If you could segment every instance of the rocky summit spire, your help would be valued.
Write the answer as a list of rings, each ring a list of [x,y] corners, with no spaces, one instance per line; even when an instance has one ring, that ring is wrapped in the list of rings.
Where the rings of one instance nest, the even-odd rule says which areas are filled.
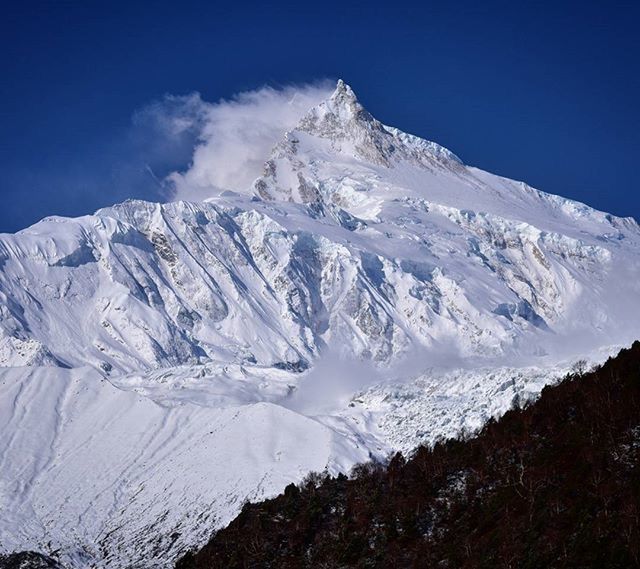
[[[274,148],[271,156],[265,163],[263,174],[254,181],[253,188],[256,195],[265,200],[280,199],[305,203],[316,203],[323,200],[333,200],[337,194],[323,197],[321,189],[324,185],[316,173],[319,155],[325,160],[328,152],[336,163],[345,158],[364,164],[393,168],[403,162],[422,169],[450,171],[463,167],[462,163],[454,154],[437,144],[384,125],[370,114],[360,103],[351,87],[340,79],[331,95],[308,111],[293,130],[288,132]],[[315,156],[313,168],[309,162],[309,156]]]
[[[362,121],[371,122],[375,120],[365,108],[360,103],[351,87],[341,79],[339,79],[335,90],[327,102],[325,102],[326,106],[331,108],[334,113],[344,119],[354,119]]]
[[[336,89],[333,95],[334,97],[338,94],[344,93],[348,93],[355,97],[355,95],[352,90],[350,86],[345,83],[342,79],[338,79],[336,87]]]
[[[373,117],[360,103],[351,87],[341,79],[337,83],[335,91],[330,97],[310,110],[301,120],[296,129],[318,137],[328,139],[340,147],[342,142],[348,142],[355,150],[357,154],[367,158],[376,163],[388,165],[389,155],[395,151],[391,135],[380,122]]]
[[[352,88],[341,79],[339,79],[337,83],[336,88],[330,98],[332,102],[333,101],[337,103],[356,104],[358,103],[357,98]]]

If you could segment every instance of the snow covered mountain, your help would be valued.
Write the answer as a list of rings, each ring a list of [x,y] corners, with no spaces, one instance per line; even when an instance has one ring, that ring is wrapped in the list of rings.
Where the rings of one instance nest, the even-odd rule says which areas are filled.
[[[131,201],[76,219],[53,217],[0,240],[2,310],[0,360],[6,366],[29,365],[90,366],[119,372],[209,361],[226,361],[305,369],[324,345],[333,343],[382,362],[415,345],[468,355],[543,354],[564,343],[558,339],[586,335],[597,345],[603,338],[626,341],[635,332],[639,230],[637,224],[463,165],[450,151],[383,125],[362,109],[350,88],[340,82],[332,98],[311,110],[274,150],[262,175],[246,195],[224,195],[205,203],[156,204]]]
[[[202,203],[177,202],[165,204],[130,201],[75,219],[50,217],[14,235],[0,235],[0,364],[6,368],[0,374],[0,509],[0,550],[60,550],[62,559],[77,566],[125,567],[148,558],[158,567],[207,537],[213,521],[196,517],[203,511],[214,512],[217,526],[229,521],[245,499],[273,494],[311,470],[344,471],[356,462],[470,425],[450,418],[469,414],[476,423],[507,408],[517,395],[537,393],[543,384],[539,370],[611,345],[626,344],[640,335],[640,229],[632,218],[619,218],[468,166],[447,149],[380,123],[361,106],[351,89],[341,81],[330,98],[308,112],[265,159],[264,173],[244,193],[225,192]],[[326,381],[314,368],[327,350],[374,364],[357,372],[394,378],[410,355],[412,376],[423,376],[412,388],[371,391],[367,380],[351,386],[364,394],[349,408],[343,400],[329,412],[291,403],[307,381]],[[419,372],[436,367],[473,367],[489,371],[447,373],[432,381]],[[506,366],[523,368],[518,372],[494,370]],[[403,401],[412,409],[409,419],[402,411]]]

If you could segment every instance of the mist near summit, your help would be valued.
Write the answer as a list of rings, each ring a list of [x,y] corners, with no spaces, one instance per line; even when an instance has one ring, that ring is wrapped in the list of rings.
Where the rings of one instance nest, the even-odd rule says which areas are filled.
[[[286,131],[294,128],[304,113],[328,97],[334,88],[334,81],[319,80],[311,83],[286,85],[281,87],[263,86],[256,89],[242,92],[214,103],[203,100],[199,93],[192,93],[184,96],[168,95],[140,109],[134,116],[134,123],[151,125],[168,139],[173,140],[190,134],[193,141],[190,161],[184,169],[173,171],[160,181],[166,197],[171,200],[202,201],[225,190],[245,191],[261,173],[264,162],[274,145],[282,138]]]

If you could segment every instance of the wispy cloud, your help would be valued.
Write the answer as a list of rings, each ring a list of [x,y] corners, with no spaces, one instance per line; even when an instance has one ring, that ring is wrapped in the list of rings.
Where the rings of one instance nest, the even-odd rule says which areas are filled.
[[[186,139],[195,138],[195,145],[190,163],[186,169],[169,174],[165,179],[173,198],[196,201],[208,198],[222,190],[242,191],[248,189],[255,178],[260,175],[264,162],[269,156],[271,149],[282,137],[286,131],[294,127],[307,110],[329,96],[334,85],[327,81],[310,84],[289,86],[279,89],[267,87],[238,94],[230,99],[213,103],[205,102],[198,93],[182,97],[168,96],[137,113],[136,122],[152,124],[155,131],[159,129],[172,144],[181,137]]]
[[[245,191],[260,174],[273,146],[281,139],[285,131],[293,128],[304,113],[329,95],[335,86],[330,81],[279,88],[265,87],[241,93],[216,103],[207,102],[197,93],[181,96],[167,95],[134,112],[131,121],[126,127],[117,129],[95,145],[90,145],[70,162],[60,162],[47,169],[5,172],[3,181],[8,188],[15,188],[14,199],[8,200],[11,214],[0,230],[16,230],[48,214],[81,215],[130,198],[163,201],[178,199],[197,201],[213,196],[222,189]],[[23,197],[26,188],[40,196],[36,204],[26,204]],[[46,189],[56,187],[55,193]],[[5,223],[10,217],[12,225]]]

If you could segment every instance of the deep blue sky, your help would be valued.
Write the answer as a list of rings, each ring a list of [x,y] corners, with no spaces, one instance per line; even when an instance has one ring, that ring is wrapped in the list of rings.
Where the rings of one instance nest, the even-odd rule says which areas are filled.
[[[49,214],[78,215],[129,197],[159,198],[152,179],[143,170],[146,161],[160,174],[184,165],[189,156],[181,150],[158,157],[151,140],[140,140],[131,129],[132,113],[166,93],[201,92],[204,99],[213,101],[255,87],[341,77],[351,84],[365,106],[380,120],[448,146],[466,162],[621,215],[640,217],[640,196],[635,168],[640,147],[640,9],[637,2],[524,3],[518,2],[388,2],[246,3],[184,2],[24,2],[4,7],[0,19],[0,231],[15,231]]]

